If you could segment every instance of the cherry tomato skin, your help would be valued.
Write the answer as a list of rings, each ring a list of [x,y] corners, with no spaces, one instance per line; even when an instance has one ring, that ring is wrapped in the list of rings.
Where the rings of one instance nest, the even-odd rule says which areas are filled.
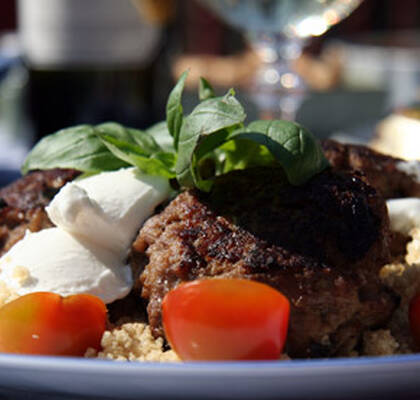
[[[418,294],[411,300],[409,308],[409,315],[410,329],[415,343],[420,347],[420,294]]]
[[[63,297],[57,294],[46,292],[37,292],[22,296],[0,308],[0,351],[10,353],[73,356],[83,356],[88,347],[99,349],[101,340],[106,324],[106,307],[102,301],[94,295],[81,294]]]
[[[182,284],[167,294],[164,298],[162,303],[163,323],[166,336],[172,347],[183,360],[265,360],[276,359],[280,356],[286,339],[290,309],[289,300],[278,291],[264,284],[249,280],[235,279],[207,279],[194,281]]]

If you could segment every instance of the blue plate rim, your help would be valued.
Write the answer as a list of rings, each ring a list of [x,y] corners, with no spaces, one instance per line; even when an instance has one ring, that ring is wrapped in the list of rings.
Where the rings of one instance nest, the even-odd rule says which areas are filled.
[[[346,358],[290,360],[258,361],[250,361],[180,362],[118,361],[113,360],[77,357],[62,357],[7,354],[3,352],[0,356],[0,367],[17,368],[34,368],[47,370],[52,368],[65,370],[72,369],[95,372],[138,371],[153,373],[157,372],[178,373],[223,373],[249,373],[266,374],[272,372],[282,372],[289,371],[293,373],[299,373],[319,371],[323,373],[327,370],[355,369],[366,372],[372,369],[391,368],[401,365],[408,366],[412,365],[420,366],[420,354],[411,354],[384,356],[366,356]]]
[[[138,393],[146,393],[149,400],[172,400],[182,398],[186,400],[195,400],[206,393],[206,399],[229,400],[290,400],[294,399],[307,400],[359,399],[365,396],[384,399],[395,393],[397,389],[403,387],[405,395],[418,394],[418,378],[420,371],[420,354],[370,357],[305,360],[290,360],[251,362],[187,362],[181,363],[133,362],[67,357],[33,356],[5,354],[0,354],[0,386],[12,393],[17,390],[34,393],[45,393],[56,396],[60,395],[69,396],[74,399],[96,398],[126,400],[138,399]]]

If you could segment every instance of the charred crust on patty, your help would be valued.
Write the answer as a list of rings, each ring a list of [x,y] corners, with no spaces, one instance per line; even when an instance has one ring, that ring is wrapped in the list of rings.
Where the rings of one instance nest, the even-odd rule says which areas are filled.
[[[149,219],[141,230],[133,246],[133,252],[145,251],[149,259],[140,277],[143,297],[148,300],[148,314],[153,333],[157,336],[163,336],[161,316],[161,301],[166,293],[184,281],[220,277],[253,279],[267,284],[282,291],[290,300],[292,308],[287,351],[291,357],[310,357],[339,354],[356,345],[364,329],[385,323],[396,306],[396,300],[379,281],[378,271],[389,259],[389,223],[384,199],[360,175],[326,170],[301,186],[292,186],[287,184],[280,170],[269,168],[257,168],[252,170],[237,171],[218,178],[211,193],[204,193],[193,190],[182,193],[159,214]],[[361,290],[366,287],[375,293],[374,299],[360,296]]]
[[[413,177],[398,168],[398,164],[405,161],[401,159],[379,153],[372,149],[362,145],[342,144],[333,140],[323,140],[321,144],[325,155],[335,170],[346,171],[357,171],[364,174],[371,185],[377,189],[385,198],[420,197],[420,183]]]

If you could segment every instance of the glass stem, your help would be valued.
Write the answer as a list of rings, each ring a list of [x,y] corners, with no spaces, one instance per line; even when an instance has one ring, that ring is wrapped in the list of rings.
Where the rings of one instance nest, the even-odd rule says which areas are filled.
[[[302,39],[288,38],[280,34],[261,34],[255,33],[249,35],[250,42],[262,61],[260,66],[257,71],[252,87],[251,94],[258,107],[261,118],[270,119],[277,118],[291,120],[295,120],[296,114],[302,103],[306,95],[306,85],[302,79],[294,70],[293,64],[300,56],[305,43]]]

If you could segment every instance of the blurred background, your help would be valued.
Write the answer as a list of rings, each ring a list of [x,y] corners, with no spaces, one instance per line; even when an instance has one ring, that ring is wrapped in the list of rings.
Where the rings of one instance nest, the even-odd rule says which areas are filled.
[[[249,119],[264,117],[252,91],[253,78],[261,63],[260,56],[244,37],[240,29],[233,27],[213,13],[200,2],[191,0],[3,0],[0,4],[0,169],[5,180],[5,170],[16,171],[32,145],[43,136],[67,126],[84,123],[96,123],[113,120],[132,127],[142,128],[164,119],[166,98],[176,79],[183,70],[190,69],[184,108],[189,111],[196,100],[197,77],[205,76],[221,93],[234,86],[238,96],[247,106]],[[398,115],[413,123],[407,128],[412,141],[415,130],[420,135],[418,114],[412,109],[420,100],[420,0],[365,0],[345,19],[321,35],[306,41],[304,51],[293,60],[293,67],[308,88],[308,94],[302,98],[294,118],[309,128],[320,138],[331,137],[353,142],[368,142],[378,130],[387,130],[390,124],[377,125],[387,117]],[[420,159],[420,153],[413,156]]]

